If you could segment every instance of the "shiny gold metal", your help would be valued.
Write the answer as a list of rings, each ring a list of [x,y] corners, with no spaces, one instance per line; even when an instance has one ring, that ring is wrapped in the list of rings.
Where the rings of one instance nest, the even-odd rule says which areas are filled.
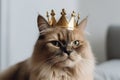
[[[47,11],[47,16],[46,14],[48,21],[49,25],[51,26],[55,26],[67,28],[67,29],[72,30],[74,29],[74,27],[78,26],[79,21],[80,17],[80,14],[78,14],[77,19],[77,23],[75,18],[76,16],[76,15],[75,11],[72,12],[70,21],[68,22],[66,18],[66,13],[65,9],[62,9],[61,16],[59,20],[57,22],[55,18],[55,14],[54,10],[51,10],[51,14],[50,15],[51,15],[51,19],[48,18],[50,18],[49,14]]]
[[[49,17],[49,12],[47,10],[46,15],[47,19],[49,24],[51,24]]]
[[[56,24],[55,14],[54,10],[51,10],[51,21],[50,25],[53,26],[57,25]]]
[[[56,23],[57,26],[66,27],[68,26],[68,22],[66,18],[66,14],[65,9],[62,9],[61,15],[62,15],[57,24]]]
[[[76,25],[75,17],[76,15],[74,11],[73,11],[71,15],[71,17],[70,21],[68,25],[68,29],[71,30],[73,30]]]
[[[79,24],[80,17],[80,13],[78,13],[77,20],[76,26],[80,25]]]

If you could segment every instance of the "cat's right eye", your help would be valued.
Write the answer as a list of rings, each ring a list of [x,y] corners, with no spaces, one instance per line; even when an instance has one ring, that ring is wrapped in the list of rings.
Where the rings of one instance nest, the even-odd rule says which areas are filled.
[[[57,47],[60,47],[61,45],[59,41],[51,41],[52,44]]]

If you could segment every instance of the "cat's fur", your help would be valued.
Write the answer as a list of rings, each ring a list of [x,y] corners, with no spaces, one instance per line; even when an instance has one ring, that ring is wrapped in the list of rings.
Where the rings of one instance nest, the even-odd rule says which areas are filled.
[[[87,21],[87,19],[82,20],[78,27],[77,27],[73,30],[69,30],[65,28],[57,27],[59,26],[50,27],[46,20],[41,16],[39,14],[38,18],[37,23],[38,21],[38,26],[40,33],[40,35],[37,41],[36,42],[33,53],[33,55],[28,59],[13,66],[0,74],[0,80],[93,80],[94,59],[90,46],[88,42],[85,38],[84,33],[84,29],[86,25]],[[74,45],[74,40],[75,41],[77,40],[80,42],[78,46],[76,45]]]

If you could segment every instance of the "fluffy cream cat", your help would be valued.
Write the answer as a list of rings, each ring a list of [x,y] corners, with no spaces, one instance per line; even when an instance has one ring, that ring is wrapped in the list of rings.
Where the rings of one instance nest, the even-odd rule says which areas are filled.
[[[50,26],[46,20],[41,16],[39,15],[37,20],[38,24],[39,32],[40,30],[40,35],[37,41],[36,42],[32,56],[28,59],[13,66],[0,74],[0,80],[93,80],[94,61],[94,57],[91,50],[90,46],[88,42],[85,38],[84,30],[87,23],[87,18],[83,19],[77,27],[73,30],[69,30],[65,28],[57,27],[59,26],[50,27]]]

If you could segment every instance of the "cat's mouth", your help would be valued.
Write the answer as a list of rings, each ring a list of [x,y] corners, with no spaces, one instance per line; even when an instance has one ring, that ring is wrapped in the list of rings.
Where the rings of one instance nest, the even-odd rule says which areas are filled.
[[[63,66],[63,67],[67,65],[68,65],[73,62],[76,61],[70,57],[65,58],[67,59],[61,60],[59,61],[54,64],[54,66],[60,66],[58,67]]]
[[[67,60],[74,61],[72,58],[68,57],[66,59],[58,62],[59,63],[67,61]]]
[[[68,60],[74,61],[74,59],[72,59],[72,58],[68,56],[69,57],[65,60],[69,59]]]

